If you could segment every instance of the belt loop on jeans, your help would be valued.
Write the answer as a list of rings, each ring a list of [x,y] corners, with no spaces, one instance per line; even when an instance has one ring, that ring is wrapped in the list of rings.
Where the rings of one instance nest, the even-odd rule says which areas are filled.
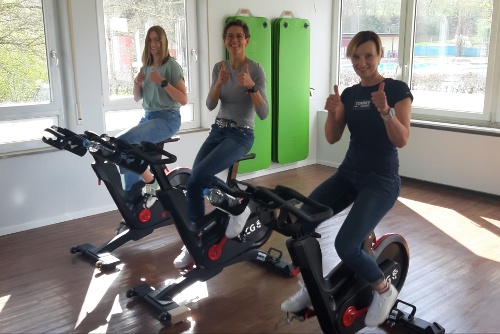
[[[249,126],[243,125],[241,125],[231,120],[229,120],[221,118],[216,118],[215,123],[219,128],[224,128],[231,127],[229,128],[234,128],[253,129]]]

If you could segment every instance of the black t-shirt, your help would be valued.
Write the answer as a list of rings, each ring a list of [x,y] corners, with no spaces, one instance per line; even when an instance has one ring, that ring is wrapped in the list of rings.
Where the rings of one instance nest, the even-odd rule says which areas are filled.
[[[394,173],[398,173],[399,163],[397,148],[389,139],[383,120],[371,100],[371,93],[378,90],[379,84],[369,87],[363,87],[359,83],[344,90],[341,95],[341,100],[344,104],[346,124],[351,134],[348,151],[340,168],[345,168],[361,172]],[[396,103],[404,99],[410,97],[413,101],[413,97],[407,84],[401,81],[388,78],[384,79],[385,85],[384,89],[387,99],[388,104],[392,109]]]

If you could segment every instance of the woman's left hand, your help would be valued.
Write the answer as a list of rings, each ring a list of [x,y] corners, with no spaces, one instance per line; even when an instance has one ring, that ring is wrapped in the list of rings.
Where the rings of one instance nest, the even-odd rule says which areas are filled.
[[[156,84],[161,84],[162,81],[166,79],[162,76],[161,76],[159,72],[158,73],[156,69],[153,65],[152,67],[152,71],[150,75],[150,81],[153,82],[158,83]]]
[[[244,66],[244,70],[240,73],[237,75],[238,83],[241,86],[247,89],[250,89],[255,86],[255,82],[252,79],[249,72],[248,65],[249,64],[245,64]]]
[[[372,101],[374,105],[377,109],[382,115],[386,115],[389,113],[390,109],[389,104],[388,106],[386,95],[384,91],[385,86],[385,82],[381,82],[379,86],[379,87],[378,91],[371,93]]]

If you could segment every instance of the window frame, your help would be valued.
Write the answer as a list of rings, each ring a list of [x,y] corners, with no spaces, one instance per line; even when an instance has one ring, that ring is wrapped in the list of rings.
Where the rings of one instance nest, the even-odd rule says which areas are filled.
[[[478,129],[483,129],[486,134],[500,128],[500,106],[500,66],[494,64],[500,57],[500,13],[500,2],[494,2],[492,16],[486,81],[483,112],[478,114],[435,108],[425,108],[412,105],[412,123],[421,121],[437,123],[445,123],[448,130],[454,125],[458,128],[464,126],[472,126]],[[398,79],[410,84],[410,79],[412,74],[413,54],[416,17],[417,0],[401,0],[399,51],[398,55],[399,73]],[[339,45],[342,35],[341,23],[342,19],[342,1],[338,1],[333,7],[332,22],[339,22],[332,25],[333,36],[338,36],[332,40],[332,67],[331,78],[332,85],[338,82],[340,74],[340,49]]]
[[[67,7],[64,1],[50,0],[41,0],[45,40],[45,48],[48,74],[50,85],[51,101],[46,103],[31,103],[23,105],[16,105],[0,107],[0,122],[6,122],[31,121],[35,119],[54,118],[54,125],[63,126],[67,126],[67,115],[64,108],[65,104],[66,93],[63,89],[63,76],[60,55],[64,53],[71,54],[70,50],[66,50],[61,40],[65,37],[65,32],[69,29],[60,29],[66,22],[60,17],[60,13],[67,12]],[[36,139],[0,144],[0,156],[4,156],[21,155],[28,152],[36,151],[47,149],[47,145],[43,143],[41,139]],[[56,52],[52,58],[52,51]]]
[[[198,43],[196,20],[197,15],[196,10],[196,0],[185,0],[186,18],[186,32],[189,74],[190,76],[189,80],[188,95],[188,101],[186,105],[181,107],[181,114],[184,108],[192,108],[193,121],[182,121],[180,131],[200,127],[200,118],[199,77],[199,71],[197,55]],[[133,116],[144,113],[142,106],[142,100],[136,103],[132,96],[129,98],[122,98],[115,100],[111,100],[109,94],[108,59],[106,51],[107,50],[105,38],[103,0],[97,0],[97,22],[99,34],[99,44],[101,60],[102,90],[102,98],[104,125],[107,130],[110,124],[106,124],[106,116],[112,113],[118,113]],[[111,135],[115,135],[123,129],[113,129],[105,131]]]
[[[494,2],[493,7],[487,70],[484,99],[483,111],[479,114],[464,112],[452,109],[426,108],[413,105],[412,110],[412,119],[418,121],[428,121],[440,123],[453,124],[458,126],[465,125],[488,128],[500,128],[499,119],[495,120],[495,110],[494,106],[499,104],[498,94],[492,94],[494,86],[498,84],[498,78],[500,74],[499,67],[494,65],[494,61],[500,52],[495,41],[498,37],[498,35],[499,4]],[[412,74],[413,54],[416,19],[416,12],[417,0],[409,0],[407,1],[402,1],[401,20],[401,24],[400,29],[403,33],[404,38],[400,39],[400,53],[402,57],[399,59],[399,63],[402,68],[402,80],[411,85],[410,79]]]

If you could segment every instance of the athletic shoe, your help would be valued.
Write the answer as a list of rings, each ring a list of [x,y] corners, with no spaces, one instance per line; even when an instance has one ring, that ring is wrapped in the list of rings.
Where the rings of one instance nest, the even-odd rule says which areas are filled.
[[[230,215],[229,221],[225,234],[228,239],[231,239],[236,237],[240,234],[241,234],[244,228],[248,218],[251,212],[250,211],[249,207],[247,206],[243,212],[240,215],[236,216]]]
[[[181,250],[181,253],[174,259],[173,263],[175,268],[180,269],[182,269],[188,267],[191,262],[191,257],[189,252],[186,247],[187,246],[183,246]]]
[[[307,308],[313,309],[309,294],[303,282],[299,281],[300,289],[294,295],[290,297],[281,304],[281,309],[286,312],[296,313],[301,311]]]
[[[385,292],[379,294],[378,292],[374,291],[373,294],[373,299],[365,317],[365,325],[368,327],[376,327],[380,325],[385,322],[389,315],[391,310],[394,305],[396,301],[398,296],[398,292],[396,288],[391,284],[389,284],[389,289]]]
[[[157,178],[154,178],[152,183],[146,183],[142,190],[143,195],[148,194],[155,196],[158,189],[159,191],[159,185],[156,179]]]
[[[127,231],[129,228],[125,221],[122,219],[119,224],[119,225],[115,230],[115,235],[118,235],[125,231]]]

